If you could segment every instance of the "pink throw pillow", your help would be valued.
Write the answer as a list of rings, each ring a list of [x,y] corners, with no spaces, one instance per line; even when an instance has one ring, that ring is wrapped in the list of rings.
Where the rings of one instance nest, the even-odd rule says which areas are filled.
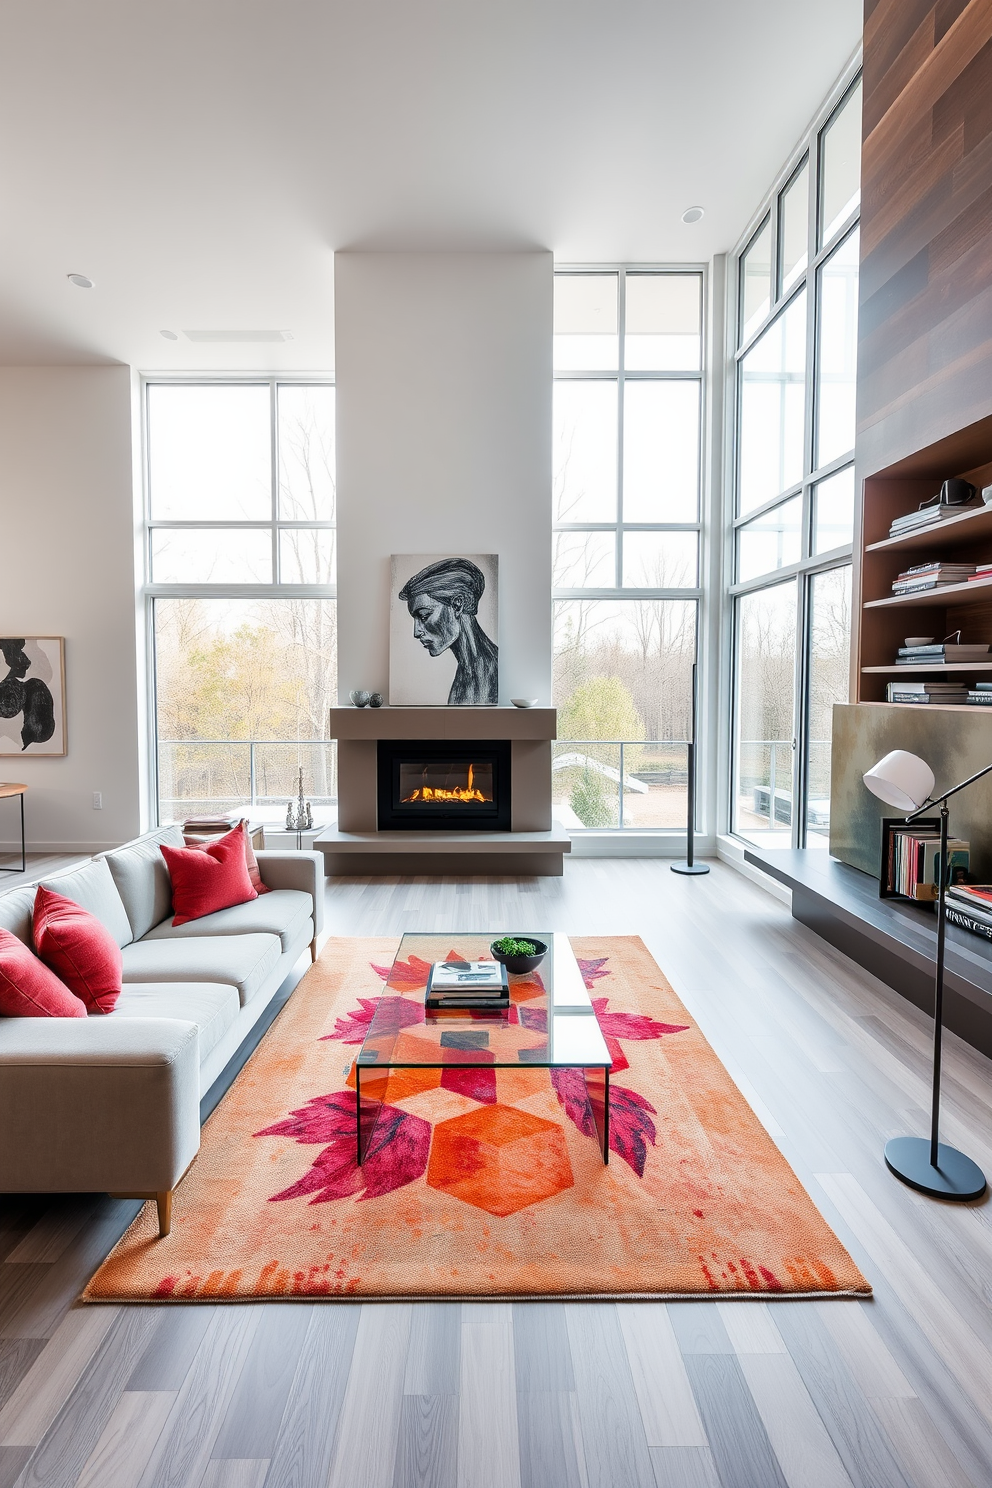
[[[160,848],[171,876],[174,914],[173,923],[176,927],[220,910],[255,899],[257,894],[249,879],[241,828],[237,828],[204,848],[175,848],[165,845]]]
[[[86,1007],[28,947],[9,931],[0,928],[0,1015],[12,1017],[87,1017]]]
[[[40,885],[36,893],[33,921],[33,939],[38,956],[84,1004],[89,1011],[111,1013],[122,991],[122,957],[120,948],[111,933],[97,918],[70,899]]]
[[[247,828],[248,824],[245,818],[240,823],[227,834],[212,841],[191,841],[188,837],[184,839],[187,848],[204,851],[210,846],[215,846],[219,843],[233,840],[240,835],[243,840],[246,864],[250,882],[257,896],[272,891],[263,882]]]

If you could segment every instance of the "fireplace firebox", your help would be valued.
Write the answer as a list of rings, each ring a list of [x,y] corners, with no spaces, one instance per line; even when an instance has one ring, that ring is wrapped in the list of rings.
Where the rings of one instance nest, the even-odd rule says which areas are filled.
[[[377,794],[378,830],[413,829],[457,829],[508,832],[510,828],[510,741],[470,741],[379,740],[378,745]]]

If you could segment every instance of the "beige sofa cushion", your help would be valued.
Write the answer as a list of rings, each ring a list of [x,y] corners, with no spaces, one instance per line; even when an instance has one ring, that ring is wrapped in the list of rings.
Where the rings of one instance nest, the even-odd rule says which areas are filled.
[[[103,856],[109,867],[128,916],[134,941],[140,940],[152,926],[159,924],[171,910],[172,898],[171,883],[165,861],[160,851],[161,844],[183,847],[182,829],[175,825],[151,832]]]
[[[248,902],[219,911],[174,927],[170,916],[147,933],[146,940],[168,940],[220,935],[238,935],[246,933],[266,933],[279,935],[283,953],[300,944],[302,934],[308,941],[314,936],[311,915],[313,900],[309,894],[293,890],[276,890]]]
[[[281,957],[280,942],[277,936],[264,934],[244,934],[174,940],[143,940],[122,948],[124,985],[132,983],[219,983],[236,987],[242,1007],[250,1002],[277,966]]]
[[[199,1036],[199,1058],[201,1065],[237,1019],[240,1009],[239,995],[233,986],[203,983],[132,983],[125,985],[113,1011],[108,1017],[112,1020],[123,1018],[173,1018],[196,1024]]]
[[[41,880],[43,887],[66,897],[97,918],[114,937],[120,947],[127,945],[133,937],[127,913],[108,864],[103,858],[83,864],[80,868]]]
[[[34,884],[17,888],[0,895],[0,928],[7,930],[29,946],[33,944],[32,933],[33,909],[36,890]]]

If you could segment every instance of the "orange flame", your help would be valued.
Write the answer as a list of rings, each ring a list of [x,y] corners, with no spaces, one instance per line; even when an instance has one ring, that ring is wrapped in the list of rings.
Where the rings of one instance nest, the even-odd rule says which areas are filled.
[[[487,799],[477,788],[458,788],[451,790],[424,787],[416,789],[410,796],[402,799],[404,803],[419,801],[426,802],[458,802],[462,803],[477,802],[485,804]]]

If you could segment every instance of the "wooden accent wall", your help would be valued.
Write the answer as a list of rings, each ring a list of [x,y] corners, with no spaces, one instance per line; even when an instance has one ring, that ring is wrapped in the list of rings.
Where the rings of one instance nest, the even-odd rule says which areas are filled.
[[[992,0],[866,0],[864,46],[864,133],[862,175],[861,301],[859,338],[857,464],[862,477],[878,472],[945,438],[956,468],[979,461],[953,449],[953,433],[992,416]]]

